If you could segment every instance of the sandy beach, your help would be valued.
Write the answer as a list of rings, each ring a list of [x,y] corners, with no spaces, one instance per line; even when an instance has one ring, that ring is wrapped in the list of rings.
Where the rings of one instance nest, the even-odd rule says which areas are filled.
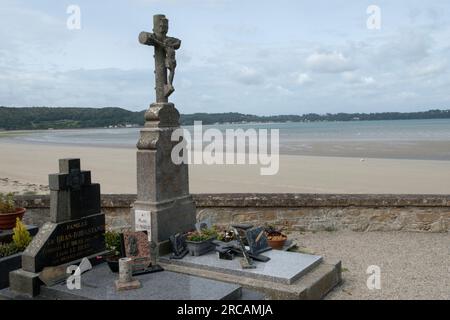
[[[265,193],[277,192],[302,193],[379,193],[412,194],[416,193],[439,194],[448,194],[450,190],[450,161],[359,158],[280,155],[280,166],[278,174],[271,176],[260,176],[260,165],[190,165],[190,188],[192,193],[258,192]],[[136,150],[131,148],[87,147],[22,143],[15,143],[9,140],[0,140],[0,192],[39,193],[48,193],[47,184],[48,174],[59,171],[57,159],[71,157],[81,158],[83,169],[92,171],[93,180],[101,184],[102,193],[136,193]]]

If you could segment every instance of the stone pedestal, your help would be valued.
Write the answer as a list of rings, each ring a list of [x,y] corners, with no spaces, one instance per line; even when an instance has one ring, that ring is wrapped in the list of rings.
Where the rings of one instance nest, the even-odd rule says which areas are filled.
[[[149,239],[159,245],[168,240],[170,236],[176,233],[189,231],[194,229],[196,220],[196,208],[189,191],[188,168],[186,163],[177,164],[172,161],[171,155],[173,147],[181,141],[171,141],[172,133],[179,128],[179,114],[173,103],[153,103],[145,115],[146,123],[140,134],[140,138],[137,144],[137,200],[132,211],[132,223],[134,231],[147,230],[149,235]]]

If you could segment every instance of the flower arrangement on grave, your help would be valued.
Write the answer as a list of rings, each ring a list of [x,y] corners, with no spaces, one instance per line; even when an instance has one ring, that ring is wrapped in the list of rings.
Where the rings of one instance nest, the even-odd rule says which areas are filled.
[[[218,238],[218,231],[216,227],[211,228],[206,228],[199,231],[193,231],[188,233],[186,237],[187,248],[189,252],[192,256],[199,256],[214,250],[214,245],[212,241]]]
[[[214,227],[207,229],[203,229],[200,231],[193,231],[188,233],[187,236],[187,241],[198,242],[200,242],[211,239],[216,239],[218,236],[218,232],[216,227]]]
[[[25,213],[26,209],[24,208],[16,207],[14,199],[14,193],[9,193],[5,194],[0,192],[0,229],[5,230],[14,228],[17,218],[22,219]]]
[[[8,243],[4,243],[0,244],[0,258],[6,257],[20,252],[24,251],[29,244],[31,242],[32,238],[29,232],[25,226],[18,217],[16,221],[16,226],[13,231],[12,241]]]
[[[120,249],[121,251],[121,237],[120,233],[112,231],[107,231],[105,234],[105,241],[106,249],[111,252],[111,256],[114,256],[119,257],[121,254]]]
[[[269,246],[273,248],[274,249],[278,249],[278,250],[282,249],[287,239],[286,235],[282,233],[282,228],[278,229],[275,226],[269,225],[265,227],[265,231],[267,238]]]
[[[112,231],[107,231],[105,234],[105,243],[106,249],[110,252],[109,254],[105,256],[105,259],[112,272],[118,272],[119,268],[119,260],[122,256],[121,251],[121,233]]]

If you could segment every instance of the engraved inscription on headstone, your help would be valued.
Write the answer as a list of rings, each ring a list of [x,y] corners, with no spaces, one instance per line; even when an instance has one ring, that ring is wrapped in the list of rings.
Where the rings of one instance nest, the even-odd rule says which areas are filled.
[[[105,241],[104,237],[105,229],[105,218],[103,214],[98,214],[76,220],[56,224],[52,223],[48,223],[44,226],[24,253],[22,257],[22,268],[27,271],[34,272],[39,272],[45,267],[63,264],[96,254],[105,250]]]

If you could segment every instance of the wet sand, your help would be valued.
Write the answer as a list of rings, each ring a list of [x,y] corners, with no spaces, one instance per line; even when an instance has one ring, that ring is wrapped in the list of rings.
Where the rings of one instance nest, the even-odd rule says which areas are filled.
[[[260,176],[260,165],[190,165],[190,188],[192,193],[211,193],[248,192],[275,193],[283,192],[296,193],[347,193],[444,194],[450,194],[450,161],[364,158],[280,155],[279,172],[272,176]],[[83,169],[92,171],[93,181],[101,183],[102,193],[136,193],[136,150],[131,148],[86,147],[17,143],[0,139],[0,192],[12,191],[22,193],[47,193],[48,173],[58,172],[58,158],[76,157],[81,159]]]

